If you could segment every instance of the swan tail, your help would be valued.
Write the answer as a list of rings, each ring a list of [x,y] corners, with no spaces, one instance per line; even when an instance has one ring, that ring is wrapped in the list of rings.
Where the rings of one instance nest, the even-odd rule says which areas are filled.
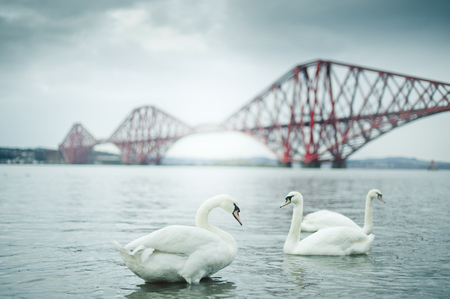
[[[122,256],[127,255],[132,255],[132,252],[129,250],[120,245],[117,241],[113,240],[112,241],[112,242],[115,247],[119,252]]]
[[[120,245],[117,241],[113,240],[113,244],[115,247],[119,252],[123,258],[128,267],[131,262],[134,263],[138,262],[143,263],[145,263],[148,259],[155,249],[153,248],[146,248],[145,246],[141,245],[136,248],[132,251]]]
[[[131,269],[132,265],[135,265],[138,261],[131,251],[127,249],[120,245],[117,241],[113,240],[112,242],[116,249],[118,250],[122,257],[127,267]]]

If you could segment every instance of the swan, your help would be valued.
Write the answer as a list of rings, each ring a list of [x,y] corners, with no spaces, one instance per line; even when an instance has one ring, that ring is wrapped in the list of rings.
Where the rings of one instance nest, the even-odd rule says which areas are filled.
[[[113,243],[121,255],[127,267],[138,276],[148,282],[181,282],[185,281],[190,284],[197,283],[204,277],[210,276],[230,264],[235,258],[237,251],[237,244],[234,238],[228,233],[208,223],[208,216],[212,209],[219,207],[232,214],[241,226],[242,224],[239,214],[240,210],[237,201],[229,195],[222,194],[213,197],[205,201],[198,210],[195,219],[196,227],[176,225],[168,226],[133,241],[123,247],[113,239]]]
[[[372,202],[374,198],[378,198],[382,202],[386,203],[382,198],[382,194],[380,190],[376,189],[371,189],[366,196],[365,215],[364,227],[362,228],[356,224],[353,220],[339,213],[333,212],[326,210],[320,210],[316,212],[309,214],[305,216],[301,226],[302,231],[307,232],[314,232],[321,229],[328,227],[345,226],[352,227],[357,229],[361,229],[368,235],[373,232],[373,221]]]
[[[299,255],[340,255],[363,254],[367,253],[373,242],[374,234],[366,235],[362,230],[349,227],[331,227],[322,229],[314,233],[300,241],[300,233],[302,221],[303,205],[303,197],[300,192],[292,191],[287,196],[284,203],[280,208],[292,203],[294,204],[293,215],[289,232],[284,245],[284,253]]]

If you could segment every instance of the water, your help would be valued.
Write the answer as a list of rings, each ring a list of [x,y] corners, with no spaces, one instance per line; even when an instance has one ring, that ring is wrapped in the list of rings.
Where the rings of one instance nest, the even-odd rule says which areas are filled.
[[[269,168],[217,167],[60,166],[39,165],[30,166],[0,166],[0,298],[9,298],[270,298],[274,297],[371,298],[444,298],[450,295],[450,171],[344,170],[316,170]],[[205,199],[221,193],[230,194],[239,201],[244,225],[240,227],[233,217],[217,209],[210,214],[210,222],[232,234],[240,247],[236,259],[232,264],[198,285],[178,284],[146,284],[125,267],[123,261],[110,242],[113,238],[122,244],[170,224],[193,225],[196,210]],[[380,189],[387,204],[374,200],[374,230],[375,238],[371,252],[367,255],[336,257],[320,256],[308,257],[284,255],[283,245],[290,226],[292,207],[279,208],[288,192],[294,189],[303,193],[305,202],[304,214],[323,208],[343,213],[363,225],[365,196],[372,187]]]

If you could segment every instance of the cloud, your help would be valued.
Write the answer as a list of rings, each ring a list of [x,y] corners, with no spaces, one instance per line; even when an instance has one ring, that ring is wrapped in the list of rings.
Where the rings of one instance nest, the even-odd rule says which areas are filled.
[[[107,38],[111,42],[112,46],[120,46],[124,44],[131,43],[135,45],[140,46],[148,50],[159,51],[187,51],[191,50],[198,51],[206,51],[208,48],[204,35],[200,32],[185,31],[174,24],[157,24],[147,8],[117,9],[106,13],[106,20],[103,26],[102,32]]]
[[[118,0],[76,1],[0,1],[0,137],[0,146],[54,146],[58,144],[74,122],[82,122],[94,136],[105,138],[113,131],[133,108],[144,105],[154,105],[191,125],[221,122],[297,64],[319,58],[335,60],[449,82],[450,53],[450,3],[446,1],[329,1],[291,1],[183,0],[125,1]],[[10,127],[14,127],[16,134],[11,134]]]

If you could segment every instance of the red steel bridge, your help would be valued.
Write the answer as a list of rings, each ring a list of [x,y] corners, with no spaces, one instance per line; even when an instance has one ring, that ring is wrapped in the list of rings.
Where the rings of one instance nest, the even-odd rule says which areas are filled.
[[[174,117],[152,106],[141,107],[134,110],[107,140],[97,140],[80,124],[75,124],[60,146],[67,163],[76,164],[87,163],[89,153],[94,146],[101,143],[114,143],[121,151],[123,162],[129,164],[159,164],[167,149],[179,139],[187,135],[207,131],[239,131],[255,138],[263,143],[276,154],[280,161],[288,165],[294,161],[301,161],[305,166],[319,167],[321,162],[332,162],[334,168],[345,167],[345,161],[350,155],[369,142],[394,129],[417,119],[450,110],[450,84],[384,71],[332,61],[316,60],[295,67],[220,124],[194,128],[178,120]]]

